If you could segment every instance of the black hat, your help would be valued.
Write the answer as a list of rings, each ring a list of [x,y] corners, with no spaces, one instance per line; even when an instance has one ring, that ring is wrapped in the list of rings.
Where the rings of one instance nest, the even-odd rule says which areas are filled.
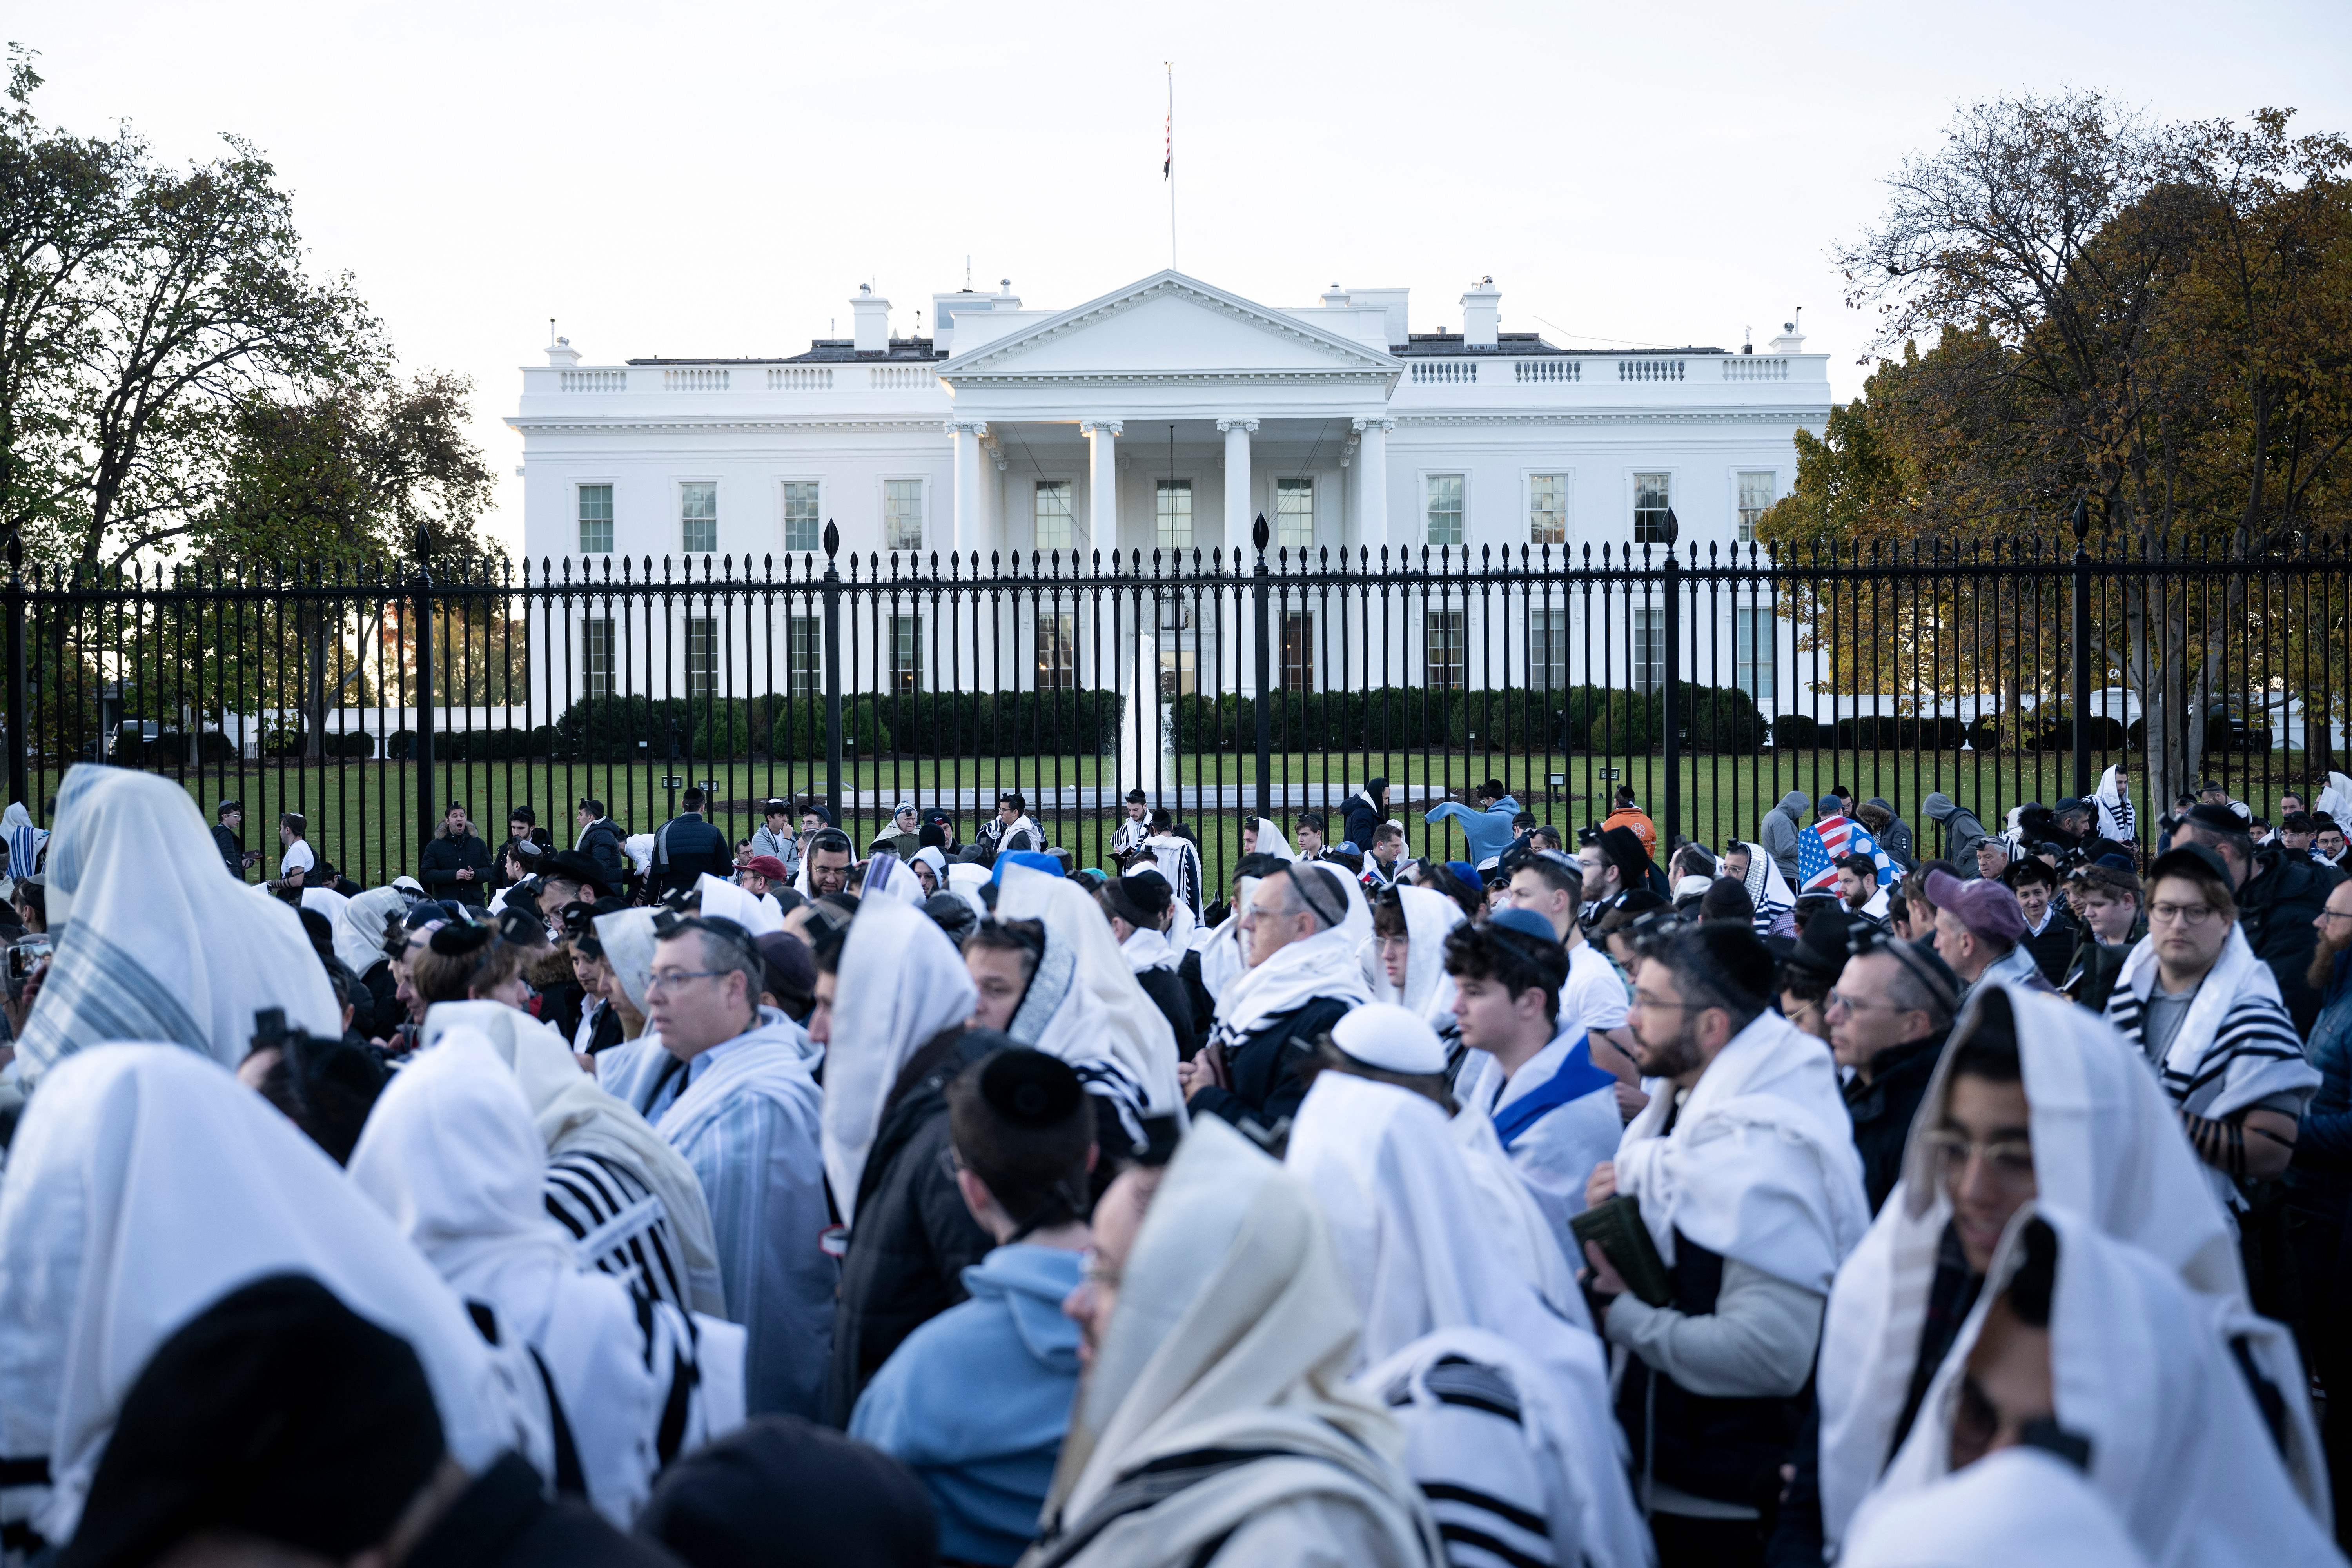
[[[125,1397],[61,1568],[112,1568],[149,1563],[195,1531],[210,1529],[250,1534],[340,1562],[383,1540],[444,1458],[445,1435],[424,1369],[407,1342],[352,1312],[312,1277],[287,1274],[264,1278],[224,1297],[163,1342]]]
[[[1850,916],[1843,905],[1833,900],[1811,913],[1791,952],[1785,960],[1786,968],[1825,984],[1835,984],[1848,959]]]
[[[889,1568],[936,1562],[938,1528],[934,1508],[922,1485],[902,1463],[878,1449],[797,1416],[762,1415],[669,1466],[635,1523],[635,1534],[659,1542],[692,1568],[742,1568],[822,1563],[830,1568]]]
[[[956,892],[942,890],[926,898],[921,906],[922,910],[952,941],[960,944],[978,924],[978,918],[968,902]]]
[[[541,875],[562,878],[575,881],[600,893],[615,892],[610,874],[591,857],[576,850],[564,850],[547,855],[538,868]]]
[[[2143,885],[2151,889],[2156,881],[2169,874],[2209,875],[2219,879],[2224,886],[2234,889],[2236,882],[2226,864],[2216,851],[2200,844],[2177,843],[2149,866]]]
[[[2240,816],[2229,806],[2201,804],[2191,808],[2182,818],[2183,823],[2213,832],[2232,835],[2242,835],[2247,831],[2248,820]]]

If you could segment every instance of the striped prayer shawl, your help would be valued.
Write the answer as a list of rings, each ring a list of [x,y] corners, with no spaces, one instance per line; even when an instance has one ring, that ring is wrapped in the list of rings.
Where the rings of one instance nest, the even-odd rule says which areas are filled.
[[[546,1210],[573,1239],[583,1263],[606,1273],[631,1279],[639,1289],[685,1313],[691,1311],[679,1248],[662,1202],[623,1165],[593,1152],[575,1151],[550,1158],[543,1190]]]
[[[2290,1016],[2275,996],[2243,991],[2231,1000],[2210,1036],[2191,1052],[2181,1050],[2194,1020],[2185,1020],[2165,1061],[2155,1064],[2161,1085],[2179,1107],[2202,1116],[2221,1117],[2269,1093],[2280,1092],[2292,1086],[2278,1081],[2256,1093],[2246,1093],[2242,1083],[2232,1093],[2232,1079],[2259,1076],[2266,1079],[2300,1075],[2280,1074],[2265,1064],[2308,1068]],[[2145,1056],[2146,997],[2120,985],[2111,996],[2106,1014],[2108,1021]]]

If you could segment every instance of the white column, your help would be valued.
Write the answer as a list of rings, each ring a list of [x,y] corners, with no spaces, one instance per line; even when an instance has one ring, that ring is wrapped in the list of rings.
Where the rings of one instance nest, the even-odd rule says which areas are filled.
[[[981,488],[982,458],[981,440],[988,429],[985,421],[961,419],[947,421],[944,427],[954,442],[954,547],[960,554],[977,552],[984,548]]]
[[[1123,422],[1117,419],[1083,419],[1078,426],[1090,444],[1088,548],[1107,552],[1119,548],[1118,488],[1117,439],[1123,430]]]
[[[1260,426],[1257,419],[1219,418],[1215,426],[1224,435],[1225,499],[1224,547],[1229,551],[1245,551],[1251,549],[1253,534],[1252,434]]]
[[[1350,424],[1360,438],[1360,447],[1354,459],[1357,471],[1355,496],[1357,503],[1356,532],[1359,544],[1372,552],[1375,561],[1383,544],[1400,548],[1410,542],[1402,538],[1390,539],[1386,481],[1386,434],[1393,428],[1393,419],[1375,416],[1353,419]]]

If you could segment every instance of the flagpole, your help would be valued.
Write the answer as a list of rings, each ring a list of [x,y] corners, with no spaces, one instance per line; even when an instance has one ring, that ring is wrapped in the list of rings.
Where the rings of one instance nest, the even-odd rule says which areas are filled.
[[[1172,176],[1172,121],[1173,105],[1172,84],[1172,62],[1163,62],[1167,72],[1168,97],[1166,150],[1164,172],[1169,188],[1171,235],[1171,269],[1175,270],[1177,266],[1176,223],[1176,193]]]

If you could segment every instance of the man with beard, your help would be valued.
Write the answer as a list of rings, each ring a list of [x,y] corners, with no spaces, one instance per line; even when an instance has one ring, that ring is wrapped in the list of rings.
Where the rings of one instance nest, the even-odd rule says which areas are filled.
[[[2304,1352],[2332,1396],[2326,1401],[2324,1432],[2335,1496],[2352,1505],[2352,1331],[2347,1331],[2347,1313],[2352,1310],[2352,1273],[2342,1241],[2352,1198],[2352,883],[2338,883],[2315,921],[2318,937],[2306,979],[2323,996],[2322,1007],[2306,1045],[2306,1054],[2322,1080],[2305,1111],[2287,1176],[2287,1231],[2301,1277],[2303,1310],[2297,1330]],[[2339,1521],[2339,1542],[2352,1525]]]

